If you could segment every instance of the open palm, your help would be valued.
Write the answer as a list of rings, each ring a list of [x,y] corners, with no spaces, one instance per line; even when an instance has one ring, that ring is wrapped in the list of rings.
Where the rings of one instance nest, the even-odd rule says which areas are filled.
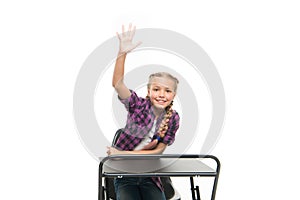
[[[122,25],[122,34],[119,34],[117,31],[117,35],[119,39],[120,44],[119,48],[119,52],[122,53],[127,53],[131,51],[139,45],[142,43],[140,42],[133,43],[132,40],[134,36],[136,28],[135,26],[133,27],[132,28],[132,24],[130,24],[127,32],[125,32],[124,25]]]

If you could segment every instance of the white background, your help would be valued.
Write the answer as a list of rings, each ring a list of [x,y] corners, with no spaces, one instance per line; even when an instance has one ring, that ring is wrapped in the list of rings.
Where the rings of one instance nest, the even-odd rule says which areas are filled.
[[[90,156],[81,143],[77,133],[73,118],[72,106],[74,85],[81,66],[89,54],[100,44],[114,35],[122,23],[134,22],[139,28],[163,28],[180,32],[198,43],[209,55],[214,62],[222,78],[226,95],[226,122],[221,137],[212,153],[220,158],[222,165],[221,173],[216,199],[299,199],[298,186],[300,165],[298,159],[299,141],[297,136],[300,132],[299,123],[300,116],[299,71],[300,33],[299,26],[300,16],[299,7],[296,0],[268,1],[264,0],[240,1],[112,1],[42,1],[0,1],[0,93],[0,156],[0,199],[97,199],[97,179],[98,163]]]

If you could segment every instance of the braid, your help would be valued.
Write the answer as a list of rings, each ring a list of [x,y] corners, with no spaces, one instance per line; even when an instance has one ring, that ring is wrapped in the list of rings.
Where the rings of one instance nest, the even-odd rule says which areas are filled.
[[[144,150],[154,149],[157,145],[159,141],[160,142],[162,138],[164,138],[165,135],[168,129],[168,123],[172,115],[172,111],[173,111],[171,107],[172,107],[173,102],[172,100],[171,104],[166,107],[166,114],[164,116],[164,120],[163,118],[161,125],[160,123],[160,127],[158,131],[158,137],[157,137],[148,144],[143,147],[143,151]]]
[[[158,136],[163,139],[169,127],[168,124],[173,114],[173,108],[172,110],[173,101],[165,108],[165,112],[166,112],[158,130]],[[159,72],[150,75],[149,78],[148,85],[147,83],[148,91],[149,91],[151,85],[154,78],[168,78],[174,81],[174,90],[175,94],[177,90],[177,85],[179,82],[177,78],[166,72]],[[150,99],[150,98],[147,94],[146,99]]]
[[[173,106],[173,102],[172,100],[171,104],[166,107],[166,112],[164,116],[164,118],[161,123],[159,128],[158,133],[160,138],[164,138],[165,135],[169,127],[168,128],[168,123],[173,113],[172,104]]]

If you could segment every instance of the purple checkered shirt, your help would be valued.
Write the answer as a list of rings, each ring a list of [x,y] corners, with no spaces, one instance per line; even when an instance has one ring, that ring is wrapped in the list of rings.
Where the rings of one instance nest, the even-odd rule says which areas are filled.
[[[155,120],[155,116],[150,99],[142,98],[137,96],[135,92],[131,90],[131,96],[128,98],[120,101],[124,104],[128,112],[126,125],[123,132],[120,135],[115,145],[118,148],[124,150],[133,150],[143,139],[151,130]],[[179,127],[179,116],[177,112],[173,110],[173,113],[169,121],[168,128],[167,132],[160,142],[170,145],[174,142],[175,138],[175,134]],[[162,121],[164,117],[165,112],[159,116],[157,120],[156,125],[154,136],[158,136],[157,132]],[[152,177],[153,180],[160,189],[163,190],[161,182],[159,177]]]

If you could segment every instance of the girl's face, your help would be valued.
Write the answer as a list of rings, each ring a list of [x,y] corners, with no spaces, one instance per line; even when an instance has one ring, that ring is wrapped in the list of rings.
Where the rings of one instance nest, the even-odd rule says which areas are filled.
[[[176,93],[175,92],[175,83],[173,79],[167,78],[166,78],[157,77],[153,78],[148,89],[148,95],[152,104],[155,108],[161,109],[165,109],[168,105],[170,105],[174,98]]]

